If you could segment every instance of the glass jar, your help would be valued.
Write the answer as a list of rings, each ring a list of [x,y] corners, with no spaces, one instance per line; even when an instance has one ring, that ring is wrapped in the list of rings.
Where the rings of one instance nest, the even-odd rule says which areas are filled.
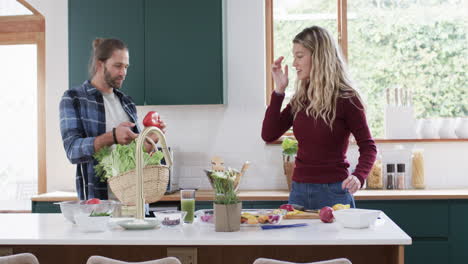
[[[414,149],[412,155],[412,187],[416,189],[424,189],[425,187],[425,180],[424,167],[423,150],[421,149]]]
[[[383,189],[383,173],[382,158],[382,154],[378,153],[375,161],[367,179],[367,189]]]

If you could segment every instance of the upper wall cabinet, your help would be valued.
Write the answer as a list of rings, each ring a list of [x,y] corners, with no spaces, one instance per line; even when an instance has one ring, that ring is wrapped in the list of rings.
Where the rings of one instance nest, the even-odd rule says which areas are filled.
[[[86,80],[89,79],[88,70],[89,61],[92,54],[92,43],[94,39],[99,37],[108,38],[118,38],[124,41],[129,47],[130,65],[128,70],[126,79],[123,84],[122,90],[133,98],[136,104],[140,105],[144,104],[145,84],[144,65],[145,61],[144,8],[144,0],[69,0],[68,4],[69,12],[69,87],[80,85]]]
[[[69,0],[69,52],[70,86],[78,85],[88,78],[87,68],[92,49],[92,40],[98,37],[113,37],[121,39],[129,46],[130,66],[122,90],[133,98],[138,105],[178,105],[201,104],[225,104],[225,89],[223,75],[223,0],[205,0],[201,1],[183,0],[160,1],[156,0]]]

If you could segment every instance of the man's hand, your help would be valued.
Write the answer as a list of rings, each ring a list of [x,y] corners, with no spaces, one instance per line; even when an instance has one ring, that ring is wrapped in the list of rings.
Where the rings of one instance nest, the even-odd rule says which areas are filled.
[[[146,152],[152,152],[153,150],[155,151],[151,143],[148,142],[148,140],[145,140],[144,144]],[[152,133],[147,136],[149,137],[153,140],[155,144],[159,141],[159,139],[156,133]],[[166,125],[164,121],[162,121],[160,122],[161,128],[160,130],[164,133],[166,132]]]
[[[138,137],[138,134],[134,133],[131,129],[135,126],[135,124],[130,122],[123,122],[117,127],[115,132],[118,144],[121,144],[126,145],[130,143],[136,138]]]
[[[356,176],[352,175],[351,175],[343,181],[342,185],[342,189],[348,189],[348,191],[352,194],[353,194],[358,190],[360,189],[361,184],[359,180]]]

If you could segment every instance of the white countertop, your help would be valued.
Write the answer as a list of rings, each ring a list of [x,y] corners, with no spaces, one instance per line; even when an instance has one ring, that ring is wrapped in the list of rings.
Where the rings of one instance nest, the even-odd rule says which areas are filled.
[[[192,224],[185,224],[180,228],[166,227],[150,230],[127,231],[115,225],[107,231],[95,233],[83,233],[74,225],[69,222],[60,214],[0,214],[0,245],[178,245],[275,245],[411,245],[411,238],[383,213],[375,226],[365,229],[344,229],[337,223],[325,224],[317,220],[283,220],[280,224],[308,223],[308,226],[301,227],[267,230],[263,230],[259,227],[241,227],[240,232],[223,233],[214,231],[214,226],[196,223]]]

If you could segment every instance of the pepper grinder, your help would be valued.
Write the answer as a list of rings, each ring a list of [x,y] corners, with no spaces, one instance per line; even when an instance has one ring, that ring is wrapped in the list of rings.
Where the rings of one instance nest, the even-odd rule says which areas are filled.
[[[405,164],[397,164],[397,178],[396,176],[397,185],[396,183],[397,189],[405,189]]]
[[[395,164],[387,164],[387,176],[386,174],[387,182],[386,189],[395,189]]]

